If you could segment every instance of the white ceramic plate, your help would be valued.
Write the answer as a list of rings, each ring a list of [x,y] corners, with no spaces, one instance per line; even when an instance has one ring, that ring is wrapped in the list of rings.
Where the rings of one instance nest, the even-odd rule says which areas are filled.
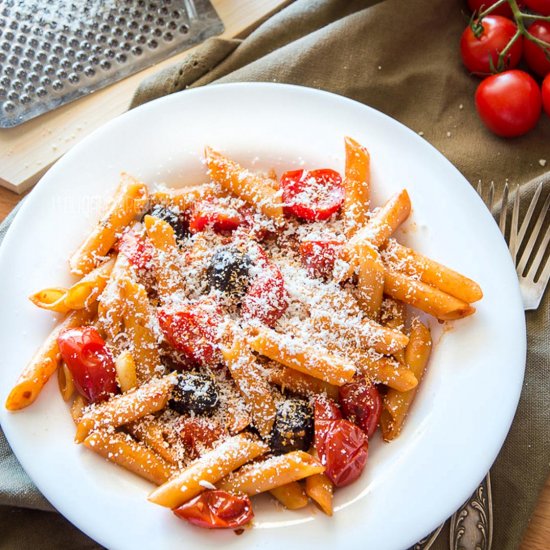
[[[17,376],[54,324],[54,317],[33,307],[25,297],[42,287],[70,283],[65,261],[91,228],[106,198],[111,195],[123,170],[147,182],[181,186],[206,180],[201,154],[206,143],[251,167],[283,169],[300,165],[343,169],[343,136],[351,135],[370,149],[375,205],[403,186],[409,190],[414,208],[406,238],[419,250],[479,281],[485,293],[476,315],[454,324],[435,347],[429,370],[401,437],[386,445],[378,438],[371,442],[369,464],[360,481],[336,493],[334,518],[311,510],[288,512],[264,502],[258,505],[255,528],[238,537],[232,532],[211,532],[193,528],[145,499],[152,486],[73,443],[74,427],[53,379],[33,406],[17,413],[0,412],[1,423],[17,457],[41,491],[64,516],[98,542],[110,548],[217,548],[222,544],[232,548],[292,548],[401,549],[413,544],[449,516],[470,494],[492,464],[506,436],[517,405],[524,373],[525,323],[516,276],[504,242],[493,219],[465,179],[442,155],[410,130],[385,115],[348,99],[311,89],[271,84],[217,85],[173,95],[126,113],[85,139],[47,173],[22,207],[0,251],[0,332],[2,340],[0,395],[3,403]]]

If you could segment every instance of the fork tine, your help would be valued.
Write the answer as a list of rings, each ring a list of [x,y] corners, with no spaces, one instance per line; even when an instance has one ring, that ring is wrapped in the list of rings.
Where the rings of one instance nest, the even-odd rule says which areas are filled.
[[[479,179],[476,187],[476,191],[479,196],[483,199],[483,187],[481,179],[480,181]]]
[[[517,244],[518,248],[521,247],[522,242],[524,238],[531,220],[531,218],[534,212],[543,188],[543,183],[541,182],[537,188],[535,193],[533,196],[530,204],[523,220],[518,235],[517,240]]]
[[[491,213],[493,212],[494,202],[495,186],[493,181],[492,180],[490,186],[489,191],[489,195],[487,203],[487,205]]]
[[[550,193],[546,199],[539,216],[531,233],[530,237],[519,262],[517,265],[517,274],[521,277],[524,271],[540,233],[550,206]],[[550,237],[550,226],[549,226],[544,237],[540,247],[539,247],[535,258],[529,271],[529,273],[533,272],[533,279],[539,267],[543,257]]]
[[[520,194],[519,192],[520,188],[519,183],[516,187],[513,205],[512,218],[511,223],[509,244],[509,248],[514,264],[516,264],[516,260],[518,249],[517,244],[518,222],[519,214]]]
[[[505,236],[506,224],[508,205],[508,192],[509,188],[507,183],[505,183],[501,203],[501,208],[499,220],[499,228],[503,236]]]
[[[534,259],[527,275],[527,278],[534,281],[536,274],[539,269],[545,254],[548,244],[550,240],[550,225],[547,229],[540,247],[538,248],[537,253]]]

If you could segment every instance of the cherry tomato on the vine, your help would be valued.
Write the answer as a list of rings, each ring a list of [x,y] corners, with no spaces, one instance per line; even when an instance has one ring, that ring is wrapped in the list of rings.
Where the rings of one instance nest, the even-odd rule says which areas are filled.
[[[95,327],[87,326],[64,330],[58,337],[59,350],[72,375],[76,389],[91,403],[102,401],[118,391],[116,380],[116,374],[113,357],[105,342]]]
[[[550,22],[541,21],[537,21],[528,28],[528,32],[533,36],[548,44],[546,52],[543,47],[528,39],[524,40],[524,57],[526,62],[530,69],[543,78],[546,74],[550,73]]]
[[[486,126],[493,132],[502,137],[516,137],[525,134],[536,125],[541,113],[541,93],[539,87],[533,78],[525,72],[517,70],[512,70],[488,77],[479,84],[475,94],[475,104],[480,117]]]
[[[344,416],[362,429],[366,433],[369,438],[373,435],[379,423],[382,410],[382,399],[375,385],[366,381],[363,377],[346,384],[339,388],[339,399]]]
[[[542,100],[544,109],[547,115],[550,116],[550,74],[545,77],[545,78],[542,84]]]
[[[344,190],[341,176],[336,171],[329,169],[319,169],[317,170],[295,170],[286,172],[281,176],[282,197],[285,207],[285,211],[307,221],[314,221],[325,220],[338,211],[343,203],[344,199]]]
[[[248,496],[237,496],[222,490],[208,490],[182,505],[174,510],[175,515],[199,527],[211,529],[232,529],[240,527],[250,522],[254,516],[250,499]]]
[[[521,58],[523,47],[523,40],[521,36],[513,43],[505,57],[503,67],[498,67],[498,56],[518,31],[515,23],[505,17],[489,15],[483,18],[481,22],[475,21],[464,30],[460,43],[461,54],[463,62],[468,71],[477,75],[486,75],[499,70],[513,68],[517,66]]]
[[[495,4],[498,0],[467,0],[468,5],[471,11],[478,13],[487,9],[491,6]],[[490,14],[495,15],[503,16],[508,18],[512,18],[513,14],[511,9],[508,3],[504,3],[494,9]]]
[[[527,7],[536,12],[542,15],[546,16],[550,16],[550,0],[523,0],[523,2]]]

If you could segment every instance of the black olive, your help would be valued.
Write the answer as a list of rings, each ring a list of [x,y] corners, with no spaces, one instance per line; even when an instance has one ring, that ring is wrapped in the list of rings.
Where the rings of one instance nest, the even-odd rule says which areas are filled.
[[[270,444],[272,451],[276,454],[282,454],[297,450],[307,451],[311,445],[313,437],[313,418],[311,408],[306,401],[299,399],[290,399],[280,403],[277,407],[277,412],[272,431]]]
[[[207,270],[207,275],[210,286],[215,289],[226,292],[238,297],[245,293],[249,283],[249,271],[251,264],[251,258],[234,246],[223,246],[216,251],[213,256]]]
[[[160,205],[155,205],[147,214],[160,219],[166,222],[174,229],[175,235],[178,240],[182,240],[187,237],[189,233],[185,225],[177,213]]]
[[[169,407],[182,414],[191,412],[197,414],[203,414],[212,412],[217,407],[219,400],[219,395],[217,385],[213,378],[206,374],[188,372],[179,374],[178,373],[177,382],[172,392],[172,397],[169,402]]]

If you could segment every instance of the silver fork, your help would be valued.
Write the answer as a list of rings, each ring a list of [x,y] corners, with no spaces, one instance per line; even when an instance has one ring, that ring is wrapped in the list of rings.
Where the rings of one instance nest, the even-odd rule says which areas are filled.
[[[508,228],[510,196],[509,185],[505,184],[501,201],[501,207],[498,223],[501,232],[506,240],[517,272],[523,303],[525,310],[534,310],[538,308],[550,278],[550,251],[548,246],[550,241],[550,219],[547,221],[550,210],[550,192],[547,196],[536,220],[532,221],[540,201],[544,183],[540,183],[535,192],[522,221],[519,226],[520,204],[520,189],[518,185],[515,189],[510,223]],[[450,535],[449,544],[451,550],[490,550],[492,545],[493,521],[490,474],[488,474],[470,498],[450,519]],[[493,215],[496,205],[494,183],[490,184],[489,191],[485,193],[480,181],[476,190]],[[413,550],[428,550],[436,540],[443,526],[443,525],[414,546]]]

